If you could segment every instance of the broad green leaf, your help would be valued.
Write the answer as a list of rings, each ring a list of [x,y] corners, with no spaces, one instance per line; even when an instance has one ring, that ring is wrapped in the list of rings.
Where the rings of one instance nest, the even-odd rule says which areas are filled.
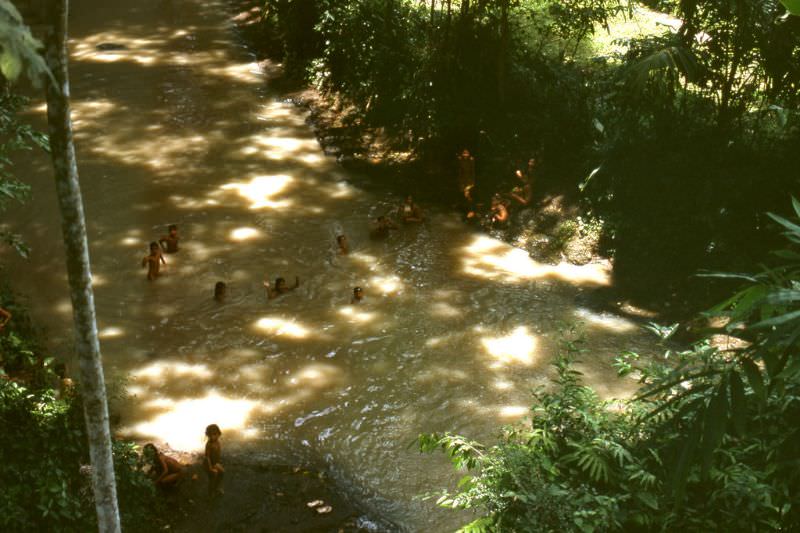
[[[766,391],[760,370],[756,364],[750,359],[744,359],[741,363],[747,377],[748,381],[756,396],[762,404],[766,402]]]
[[[728,381],[724,379],[718,385],[716,393],[712,398],[705,413],[704,420],[704,428],[702,448],[702,460],[701,467],[702,477],[706,478],[711,466],[714,452],[719,445],[724,435],[728,414]]]
[[[732,369],[730,376],[730,389],[731,411],[730,413],[732,421],[738,435],[742,436],[745,434],[747,413],[744,386],[739,373]]]
[[[20,56],[10,53],[4,51],[4,52],[0,54],[0,70],[5,78],[12,81],[17,79],[22,70],[22,62]]]
[[[795,235],[800,236],[800,226],[799,226],[780,216],[770,212],[766,214],[776,222],[783,226]]]
[[[791,321],[800,319],[800,310],[796,310],[791,312],[782,314],[768,319],[764,320],[752,325],[751,328],[764,328],[768,327],[781,325]]]
[[[780,0],[789,13],[796,16],[800,16],[800,0]],[[800,212],[798,215],[800,216]]]

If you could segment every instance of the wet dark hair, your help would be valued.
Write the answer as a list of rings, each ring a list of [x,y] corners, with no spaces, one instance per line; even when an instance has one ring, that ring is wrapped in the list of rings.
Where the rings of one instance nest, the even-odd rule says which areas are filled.
[[[279,289],[278,288],[281,283],[286,283],[286,280],[282,277],[278,277],[275,281],[275,289]]]
[[[149,246],[151,250],[152,249],[155,247],[155,248],[159,248],[159,244],[157,242],[153,241],[154,242],[151,242]]]
[[[208,438],[209,437],[213,434],[221,435],[222,433],[218,425],[216,424],[211,424],[206,427],[205,434]]]
[[[178,226],[174,224],[172,224],[168,226],[168,231],[177,230],[178,228]]]
[[[158,460],[158,455],[159,453],[157,447],[152,443],[146,443],[143,449],[143,456],[147,457],[148,453],[152,451],[152,455],[150,458],[150,463],[154,470],[157,474],[161,474],[162,468],[161,461]]]
[[[359,286],[357,288],[356,286],[353,290],[354,295],[356,294],[363,293],[363,289]]]
[[[226,288],[226,284],[222,281],[217,281],[214,287],[214,293],[215,297],[220,295],[224,292]]]
[[[336,238],[337,243],[341,243],[346,238],[344,234],[340,234],[342,235],[338,235]]]
[[[376,220],[380,222],[381,221],[386,220],[386,217],[383,215],[379,216],[378,216]]]

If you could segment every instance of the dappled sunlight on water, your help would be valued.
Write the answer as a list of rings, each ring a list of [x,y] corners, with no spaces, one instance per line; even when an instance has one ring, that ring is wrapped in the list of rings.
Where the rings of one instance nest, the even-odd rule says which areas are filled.
[[[121,433],[162,441],[177,449],[193,451],[201,450],[203,446],[202,436],[209,420],[213,420],[224,429],[226,436],[231,433],[240,437],[253,438],[257,436],[248,425],[249,418],[257,406],[257,402],[245,399],[227,397],[212,388],[205,396],[197,398],[177,399],[159,397],[142,400],[142,409],[155,411],[157,414],[150,416],[148,420],[122,429]]]
[[[620,333],[628,333],[637,330],[640,326],[627,319],[606,313],[596,313],[584,308],[578,308],[575,312],[575,317],[580,321],[586,324],[588,327]]]
[[[265,208],[276,209],[288,207],[293,203],[289,199],[277,200],[273,200],[275,196],[285,191],[289,185],[296,181],[291,176],[285,175],[274,175],[272,176],[257,176],[246,182],[234,182],[222,186],[221,189],[227,191],[235,191],[242,197],[250,202],[249,209],[260,209]]]
[[[575,284],[606,285],[610,283],[610,265],[599,263],[592,263],[585,265],[575,265],[568,263],[562,263],[555,265],[540,263],[532,259],[527,252],[491,237],[481,235],[473,238],[472,242],[463,248],[462,270],[466,274],[489,280],[516,283],[528,280],[551,278]]]
[[[516,364],[526,366],[532,366],[535,361],[537,342],[535,337],[531,334],[526,326],[519,326],[506,335],[498,337],[484,337],[481,341],[484,347],[489,354],[495,361],[490,364],[490,368],[498,368],[503,366]]]
[[[276,317],[265,317],[258,320],[255,324],[255,328],[261,331],[280,337],[286,337],[294,339],[304,339],[309,337],[313,333],[308,328],[295,321]]]
[[[262,237],[261,233],[258,229],[250,227],[241,227],[235,229],[230,232],[230,239],[234,241],[244,241]]]

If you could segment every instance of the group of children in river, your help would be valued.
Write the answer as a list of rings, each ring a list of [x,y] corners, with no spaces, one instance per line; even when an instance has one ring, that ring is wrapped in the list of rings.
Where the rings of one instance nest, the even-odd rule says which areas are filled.
[[[531,157],[525,170],[516,170],[515,175],[518,182],[506,195],[493,193],[489,210],[484,216],[485,220],[493,226],[508,224],[511,206],[522,208],[530,205],[532,198],[532,182],[536,161]],[[156,485],[162,488],[174,487],[184,476],[186,471],[179,461],[160,452],[153,443],[147,443],[143,451],[143,458],[150,466],[150,473]],[[465,148],[458,158],[458,187],[463,200],[467,220],[480,220],[479,210],[484,206],[473,195],[476,183],[475,176],[475,159]],[[206,428],[207,441],[203,463],[203,467],[209,478],[208,492],[210,496],[221,494],[224,471],[221,461],[220,428],[214,423]],[[166,264],[163,253],[171,254],[179,251],[178,227],[173,224],[168,227],[168,233],[156,241],[150,243],[150,253],[142,259],[142,267],[148,267],[147,279],[153,281],[159,276],[161,264]],[[396,211],[397,218],[405,224],[421,223],[426,219],[423,212],[409,194]],[[293,286],[289,286],[284,277],[278,277],[271,286],[267,275],[263,283],[268,299],[273,299],[300,287],[300,280],[296,275]],[[376,218],[370,232],[371,239],[385,239],[399,226],[387,214]],[[335,239],[338,254],[347,255],[350,251],[348,239],[344,234],[338,234]],[[225,301],[227,287],[224,281],[217,281],[214,287],[214,299],[219,302]],[[358,304],[364,299],[364,289],[358,286],[353,288],[350,304]]]
[[[468,221],[480,223],[493,227],[504,227],[509,223],[512,209],[524,209],[530,206],[533,198],[533,180],[536,163],[534,158],[529,159],[525,169],[518,169],[514,172],[516,183],[507,194],[496,192],[492,195],[488,211],[482,209],[484,204],[476,198],[475,191],[476,184],[475,169],[475,159],[468,149],[464,149],[457,157],[458,165],[458,185],[465,215]]]
[[[177,224],[168,226],[168,233],[157,241],[151,242],[149,246],[149,254],[143,257],[141,263],[143,268],[148,267],[147,279],[153,281],[159,277],[161,265],[167,265],[163,255],[179,252],[179,238]],[[410,224],[423,222],[425,218],[422,209],[414,202],[413,197],[409,195],[405,199],[396,212],[398,219],[404,223]],[[290,286],[284,277],[276,277],[274,284],[270,284],[269,276],[265,275],[263,283],[267,298],[271,300],[296,289],[300,286],[299,276],[295,277],[294,284]],[[383,239],[389,236],[391,230],[398,229],[397,225],[387,214],[376,217],[369,236],[373,239]],[[227,292],[227,284],[223,281],[217,281],[214,286],[213,297],[216,302],[224,302]],[[336,236],[336,245],[338,254],[346,256],[349,252],[349,243],[344,233]],[[360,287],[354,287],[350,304],[358,304],[364,299],[364,290]]]

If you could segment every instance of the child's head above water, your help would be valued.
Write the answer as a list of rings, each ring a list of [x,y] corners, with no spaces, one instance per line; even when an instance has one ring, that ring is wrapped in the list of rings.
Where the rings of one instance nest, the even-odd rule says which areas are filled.
[[[178,230],[178,226],[174,224],[172,224],[168,226],[168,231],[170,235],[176,235]]]
[[[217,281],[214,287],[214,299],[220,301],[224,298],[226,291],[226,284],[222,281]]]
[[[154,241],[155,242],[151,242],[149,246],[151,252],[155,252],[159,251],[160,248],[158,243]]]

